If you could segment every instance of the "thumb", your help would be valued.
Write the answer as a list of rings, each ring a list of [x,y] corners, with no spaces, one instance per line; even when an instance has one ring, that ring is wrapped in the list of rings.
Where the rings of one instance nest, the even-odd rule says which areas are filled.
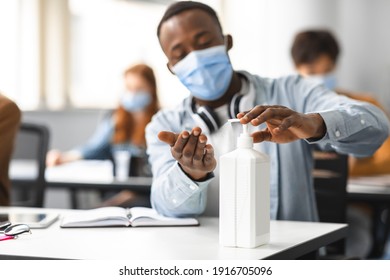
[[[158,133],[158,137],[160,141],[164,142],[169,145],[172,146],[175,144],[178,137],[178,134],[172,133],[174,132],[165,131],[161,131]]]

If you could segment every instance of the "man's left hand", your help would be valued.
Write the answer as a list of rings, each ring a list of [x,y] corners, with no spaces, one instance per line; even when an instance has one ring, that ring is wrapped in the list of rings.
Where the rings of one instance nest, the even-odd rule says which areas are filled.
[[[266,123],[267,127],[263,130],[255,132],[252,134],[255,143],[266,141],[278,143],[286,143],[301,139],[320,139],[326,134],[326,126],[320,114],[316,113],[308,114],[304,114],[296,112],[286,107],[277,105],[273,106],[265,106],[259,105],[247,112],[239,113],[237,116],[242,124],[250,123],[255,126]]]

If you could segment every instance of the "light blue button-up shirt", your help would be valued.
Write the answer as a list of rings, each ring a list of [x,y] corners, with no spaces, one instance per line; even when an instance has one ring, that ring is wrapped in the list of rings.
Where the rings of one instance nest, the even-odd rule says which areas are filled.
[[[271,179],[270,183],[271,193],[271,219],[314,221],[319,220],[314,196],[312,175],[313,163],[311,145],[316,144],[324,149],[333,150],[342,154],[350,154],[356,157],[371,156],[389,135],[389,121],[383,112],[373,105],[351,99],[328,90],[321,85],[315,84],[295,75],[274,79],[264,78],[244,72],[238,72],[247,79],[255,95],[255,105],[282,105],[300,113],[319,113],[324,120],[327,130],[324,137],[314,142],[306,140],[300,140],[285,144],[277,144],[269,142],[264,142],[254,147],[266,153],[271,157]],[[218,215],[218,206],[219,180],[217,172],[205,181],[199,182],[191,180],[182,170],[177,162],[171,155],[170,146],[158,140],[157,133],[163,130],[179,133],[184,130],[190,130],[195,126],[200,126],[190,109],[190,97],[183,101],[179,106],[171,110],[163,110],[156,114],[147,128],[146,132],[149,160],[151,164],[154,177],[151,194],[152,205],[159,213],[170,216]],[[225,152],[234,148],[228,140],[231,136],[227,133],[224,139],[222,129],[216,143],[214,135],[207,135],[216,152],[217,162],[220,155],[219,151]],[[226,144],[228,149],[219,149]]]

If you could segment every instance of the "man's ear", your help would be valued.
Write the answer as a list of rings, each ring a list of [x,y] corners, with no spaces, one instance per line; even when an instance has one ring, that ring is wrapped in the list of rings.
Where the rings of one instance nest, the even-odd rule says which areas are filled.
[[[229,51],[233,46],[233,39],[231,35],[230,34],[226,34],[228,35],[225,35],[226,45],[227,50]]]
[[[169,62],[167,62],[166,65],[168,69],[171,73],[171,74],[175,75],[175,74],[172,70],[169,64]]]

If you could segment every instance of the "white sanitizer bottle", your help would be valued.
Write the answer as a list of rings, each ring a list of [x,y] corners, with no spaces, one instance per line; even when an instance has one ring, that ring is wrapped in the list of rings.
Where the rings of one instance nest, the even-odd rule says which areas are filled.
[[[220,204],[219,239],[221,245],[234,247],[253,248],[269,242],[270,220],[270,160],[268,155],[259,152],[253,149],[253,139],[249,134],[247,125],[243,125],[243,131],[238,138],[237,145],[237,149],[220,157]]]

